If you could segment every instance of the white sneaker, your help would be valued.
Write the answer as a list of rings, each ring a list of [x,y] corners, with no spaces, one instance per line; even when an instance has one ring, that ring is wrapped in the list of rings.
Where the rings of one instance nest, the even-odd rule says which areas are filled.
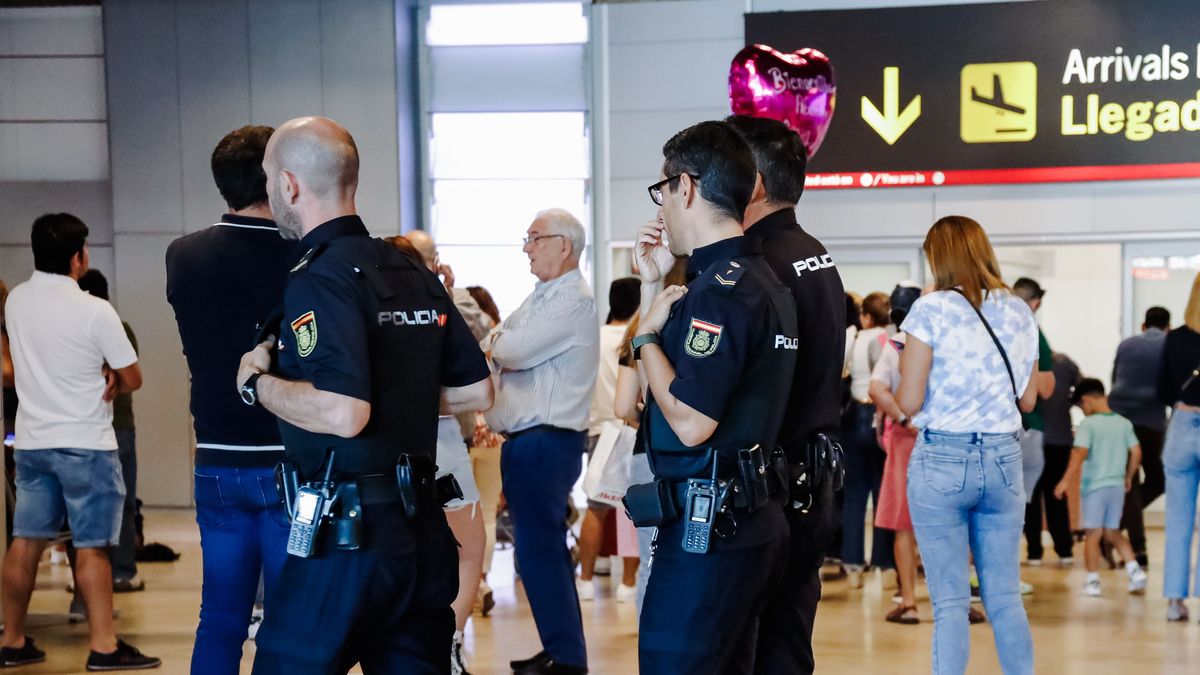
[[[1100,581],[1097,579],[1089,579],[1084,586],[1084,591],[1086,595],[1093,597],[1097,597],[1102,594]]]
[[[1058,563],[1060,568],[1068,568],[1073,567],[1074,563],[1074,557],[1067,557],[1065,558],[1061,558]]]
[[[578,597],[580,601],[591,601],[595,599],[596,594],[595,585],[592,580],[585,581],[579,578],[576,578],[576,589]]]
[[[466,668],[465,658],[463,654],[463,633],[459,631],[454,634],[452,645],[451,660],[451,675],[470,675]]]
[[[1147,584],[1147,575],[1139,566],[1128,573],[1129,577],[1128,591],[1132,594],[1144,594]]]
[[[1022,581],[1020,583],[1020,591],[1022,595],[1029,595],[1033,593],[1034,589],[1033,585]]]
[[[636,601],[637,593],[636,586],[628,586],[624,584],[619,584],[615,593],[616,602],[624,604],[627,603],[632,603]]]

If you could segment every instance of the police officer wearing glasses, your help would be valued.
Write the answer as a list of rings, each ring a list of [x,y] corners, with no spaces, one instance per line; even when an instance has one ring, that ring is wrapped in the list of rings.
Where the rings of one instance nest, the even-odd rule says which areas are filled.
[[[775,438],[787,401],[797,350],[795,306],[790,296],[740,226],[755,185],[755,160],[745,142],[724,122],[702,122],[675,135],[664,147],[663,179],[650,188],[652,199],[661,206],[664,225],[653,222],[640,228],[636,246],[645,309],[633,346],[650,385],[642,428],[656,482],[631,487],[624,503],[637,525],[659,527],[639,631],[640,672],[659,675],[752,672],[760,616],[784,573],[789,532],[782,508],[787,460],[775,448]],[[689,256],[688,285],[658,290],[673,256]]]
[[[827,546],[841,525],[833,494],[841,481],[840,448],[835,448],[830,438],[840,426],[841,370],[845,339],[845,293],[837,268],[822,243],[798,225],[795,208],[804,188],[807,152],[799,136],[782,123],[769,119],[735,116],[725,120],[746,141],[754,155],[759,178],[744,220],[746,236],[759,241],[767,262],[790,289],[796,305],[800,341],[785,421],[779,431],[779,444],[787,454],[791,473],[786,513],[791,530],[787,574],[779,592],[773,596],[761,623],[754,672],[763,675],[797,675],[815,672],[812,636],[821,590],[820,570]]]
[[[246,404],[262,406],[277,416],[288,459],[276,473],[292,521],[286,561],[258,636],[254,673],[344,673],[357,662],[366,673],[429,674],[450,672],[449,654],[455,626],[451,603],[457,592],[457,547],[440,506],[454,494],[454,484],[434,480],[438,414],[490,408],[493,393],[484,357],[439,280],[422,265],[387,242],[370,237],[354,206],[359,164],[355,143],[347,131],[331,119],[312,117],[288,121],[271,136],[263,161],[271,210],[283,237],[300,241],[285,290],[282,321],[242,360],[236,383]]]

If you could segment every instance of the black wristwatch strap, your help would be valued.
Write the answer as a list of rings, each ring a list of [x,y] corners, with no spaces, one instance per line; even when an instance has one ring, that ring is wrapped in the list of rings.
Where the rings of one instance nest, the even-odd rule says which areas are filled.
[[[262,406],[257,389],[257,383],[264,373],[258,372],[250,376],[243,385],[243,394],[242,399],[247,405],[256,406]],[[253,400],[246,398],[246,393],[249,393]]]
[[[631,341],[631,345],[635,361],[640,359],[640,351],[641,347],[647,344],[654,344],[661,345],[658,333],[651,332],[635,336]]]

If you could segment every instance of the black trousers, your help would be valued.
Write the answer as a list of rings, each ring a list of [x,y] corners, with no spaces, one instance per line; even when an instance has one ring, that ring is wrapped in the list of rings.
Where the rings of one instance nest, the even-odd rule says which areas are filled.
[[[1071,446],[1046,444],[1044,448],[1045,464],[1042,474],[1033,489],[1032,499],[1026,506],[1024,532],[1027,544],[1027,558],[1033,560],[1041,560],[1044,554],[1042,542],[1043,508],[1046,524],[1052,536],[1055,552],[1060,559],[1073,557],[1073,541],[1070,524],[1069,507],[1066,499],[1057,499],[1053,494],[1055,488],[1064,476],[1069,463]]]
[[[308,675],[345,674],[358,662],[366,675],[449,675],[450,653],[455,624],[451,604],[458,591],[458,548],[441,508],[429,508],[414,522],[407,521],[398,504],[364,505],[365,546],[359,551],[337,551],[331,526],[326,528],[320,557],[305,559],[289,556],[272,595],[266,600],[271,610],[258,633],[253,675]]]
[[[1142,450],[1142,467],[1146,478],[1135,477],[1133,486],[1126,496],[1124,504],[1121,525],[1128,533],[1132,548],[1137,555],[1146,555],[1146,540],[1143,509],[1164,493],[1165,479],[1162,461],[1162,454],[1165,432],[1141,426],[1135,426],[1135,432]]]
[[[764,610],[770,597],[779,591],[786,563],[789,532],[780,505],[773,502],[739,523],[738,533],[728,540],[717,540],[716,534],[710,552],[702,555],[685,552],[681,546],[684,525],[683,518],[658,530],[650,577],[640,618],[639,641],[640,673],[658,675],[749,675],[754,672],[755,647]]]
[[[814,672],[815,666],[812,638],[817,610],[822,591],[820,569],[834,533],[840,530],[840,510],[834,498],[831,480],[826,480],[813,508],[806,514],[790,509],[785,513],[790,529],[789,554],[784,579],[763,614],[759,629],[754,672],[760,675],[807,675]]]

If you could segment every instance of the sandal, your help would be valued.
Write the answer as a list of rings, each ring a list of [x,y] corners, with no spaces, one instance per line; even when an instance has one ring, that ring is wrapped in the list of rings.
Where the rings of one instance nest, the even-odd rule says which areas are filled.
[[[968,616],[969,624],[974,625],[988,622],[986,616],[979,610],[973,607],[969,607],[968,612]]]
[[[887,614],[885,618],[887,622],[905,625],[915,625],[921,623],[917,614],[917,608],[913,605],[906,606],[900,605]]]

